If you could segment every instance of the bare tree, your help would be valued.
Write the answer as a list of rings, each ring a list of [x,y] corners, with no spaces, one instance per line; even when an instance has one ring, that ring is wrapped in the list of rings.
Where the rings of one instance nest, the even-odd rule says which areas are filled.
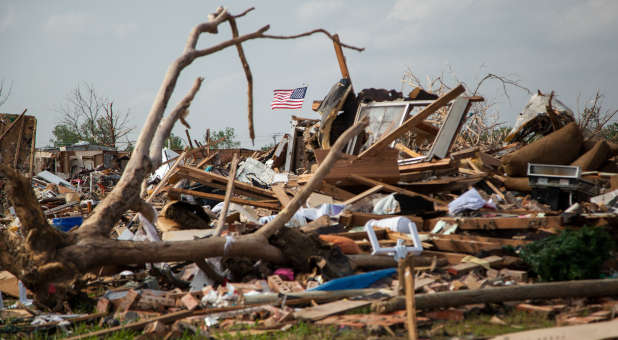
[[[85,83],[77,86],[67,97],[64,104],[57,110],[62,116],[60,124],[63,128],[59,129],[55,127],[54,132],[55,139],[61,143],[67,140],[66,135],[67,134],[90,143],[115,147],[117,142],[123,137],[129,134],[133,129],[128,126],[129,112],[121,113],[114,109],[112,100],[98,95],[92,85]]]
[[[509,130],[500,119],[500,114],[494,110],[495,102],[482,101],[472,103],[470,110],[473,114],[465,120],[466,122],[453,147],[461,149],[472,146],[483,145],[497,145],[502,143]],[[473,86],[466,86],[466,83],[458,78],[453,69],[449,67],[448,73],[431,78],[427,76],[425,89],[437,95],[441,95],[450,90],[453,86],[452,84],[462,84],[467,88],[475,89],[466,95],[473,96],[480,95],[479,89],[489,81],[495,81],[500,87],[504,97],[510,100],[509,89],[514,88],[522,90],[529,94],[532,92],[521,84],[519,80],[515,79],[513,75],[503,75],[491,73],[487,73]],[[403,83],[415,87],[423,87],[419,78],[409,69],[404,72],[403,79]],[[448,112],[448,108],[444,107],[431,116],[431,121],[442,124]],[[408,140],[406,142],[410,145],[414,136],[407,136]]]
[[[588,101],[583,110],[579,110],[579,97],[578,100],[578,111],[577,123],[582,131],[587,131],[591,137],[601,134],[606,127],[614,118],[618,112],[617,108],[613,110],[603,108],[604,100],[604,95],[597,89],[593,97]]]
[[[62,309],[62,303],[71,292],[80,275],[108,264],[139,264],[151,262],[198,260],[214,256],[239,256],[262,259],[275,263],[284,263],[290,259],[269,242],[321,182],[340,155],[344,145],[366,125],[366,121],[358,123],[341,135],[312,178],[287,206],[273,220],[254,233],[237,237],[231,242],[224,237],[212,237],[198,240],[170,242],[140,242],[113,240],[109,238],[110,231],[128,209],[141,212],[147,219],[154,220],[153,208],[140,197],[140,187],[144,177],[161,164],[161,146],[169,136],[175,122],[186,113],[191,102],[202,83],[202,78],[198,78],[190,91],[165,119],[162,118],[181,71],[196,59],[252,39],[266,38],[277,39],[290,39],[320,32],[332,39],[332,35],[324,30],[317,30],[293,36],[276,36],[263,34],[270,28],[265,26],[251,33],[243,35],[233,34],[233,38],[203,49],[196,49],[197,41],[202,33],[217,33],[220,24],[230,22],[247,14],[251,9],[234,16],[221,7],[209,16],[209,20],[196,26],[190,34],[184,51],[169,67],[120,181],[84,222],[77,232],[69,233],[60,232],[49,225],[32,190],[30,182],[5,165],[0,163],[0,170],[8,179],[8,192],[22,225],[20,233],[0,232],[0,266],[17,276],[35,295],[36,302]]]

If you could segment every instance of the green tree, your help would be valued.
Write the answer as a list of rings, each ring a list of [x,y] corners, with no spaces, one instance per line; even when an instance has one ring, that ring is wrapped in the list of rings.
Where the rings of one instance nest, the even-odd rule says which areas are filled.
[[[218,130],[213,131],[210,135],[210,145],[212,149],[225,149],[238,148],[241,143],[236,140],[235,129],[230,127],[227,127],[222,130]],[[204,139],[207,143],[208,141],[207,136],[205,134]]]
[[[618,142],[618,123],[612,123],[604,126],[601,131],[601,136],[609,141],[614,142]]]
[[[80,135],[73,130],[67,126],[63,124],[59,124],[54,127],[52,131],[53,137],[50,142],[56,147],[61,146],[71,145],[76,143],[80,141]]]
[[[176,150],[183,149],[184,147],[184,142],[181,137],[177,136],[170,132],[170,136],[166,139],[163,146],[169,149]]]
[[[115,147],[117,142],[122,138],[128,135],[133,129],[128,126],[128,122],[129,112],[121,113],[114,110],[113,103],[109,98],[103,97],[97,94],[92,86],[87,84],[83,84],[76,87],[67,97],[65,101],[57,111],[61,114],[61,121],[52,129],[53,137],[51,141],[54,145],[68,145],[82,140],[94,144]]]

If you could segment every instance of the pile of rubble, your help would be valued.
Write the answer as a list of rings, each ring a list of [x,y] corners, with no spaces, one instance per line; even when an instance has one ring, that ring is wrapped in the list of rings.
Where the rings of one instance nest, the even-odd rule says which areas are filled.
[[[343,326],[381,328],[392,335],[407,327],[429,327],[434,320],[462,320],[465,315],[492,303],[509,303],[517,309],[554,315],[558,325],[581,324],[614,319],[618,304],[618,279],[537,283],[551,278],[520,256],[531,243],[575,231],[585,226],[604,226],[615,236],[618,183],[616,158],[618,145],[580,131],[569,109],[549,95],[534,94],[503,145],[465,146],[456,142],[473,102],[483,101],[482,97],[466,97],[461,85],[440,96],[417,89],[405,97],[395,91],[368,89],[355,95],[349,79],[341,79],[314,108],[322,119],[293,118],[293,129],[274,148],[241,158],[202,146],[175,155],[153,174],[144,193],[158,215],[154,224],[141,214],[127,213],[113,231],[115,239],[150,242],[181,241],[224,235],[226,250],[239,235],[252,233],[277,218],[279,211],[291,209],[283,234],[295,232],[269,241],[289,257],[286,265],[235,257],[106,268],[82,278],[81,291],[97,298],[96,313],[83,315],[55,315],[37,312],[24,287],[9,272],[1,272],[0,292],[20,299],[13,307],[2,310],[3,318],[11,316],[23,321],[9,325],[20,332],[64,327],[69,323],[98,320],[105,328],[85,336],[101,336],[126,328],[158,336],[175,336],[188,332],[217,334],[251,325],[250,334],[287,329],[300,320]],[[104,169],[80,174],[72,184],[46,170],[31,179],[44,213],[58,229],[71,233],[79,230],[81,222],[118,181],[120,173]],[[348,143],[345,151],[297,211],[291,203],[312,177],[341,133],[355,122],[366,121],[365,129]],[[594,279],[617,276],[611,245],[591,274],[559,278]],[[14,217],[3,218],[9,230],[17,230],[20,224]],[[371,305],[371,313],[350,313]],[[589,267],[594,265],[574,258],[566,259]],[[603,250],[590,249],[592,258]]]

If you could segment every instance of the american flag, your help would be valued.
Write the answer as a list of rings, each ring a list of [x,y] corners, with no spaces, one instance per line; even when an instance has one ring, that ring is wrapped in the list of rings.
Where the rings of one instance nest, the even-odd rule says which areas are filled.
[[[298,109],[302,108],[303,103],[307,88],[308,87],[295,88],[297,89],[274,90],[274,95],[273,100],[271,104],[271,109]]]

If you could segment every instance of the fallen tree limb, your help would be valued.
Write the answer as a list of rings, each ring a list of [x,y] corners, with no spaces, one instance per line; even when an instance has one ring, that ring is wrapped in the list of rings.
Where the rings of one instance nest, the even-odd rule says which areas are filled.
[[[587,280],[541,283],[526,285],[468,290],[450,291],[431,294],[417,294],[415,300],[417,309],[432,308],[452,307],[470,304],[487,303],[498,303],[508,301],[515,301],[531,299],[545,299],[579,297],[589,297],[618,296],[618,279],[603,279],[601,280]],[[398,296],[386,301],[377,302],[372,305],[372,310],[381,313],[387,313],[397,310],[405,310],[405,297]]]

